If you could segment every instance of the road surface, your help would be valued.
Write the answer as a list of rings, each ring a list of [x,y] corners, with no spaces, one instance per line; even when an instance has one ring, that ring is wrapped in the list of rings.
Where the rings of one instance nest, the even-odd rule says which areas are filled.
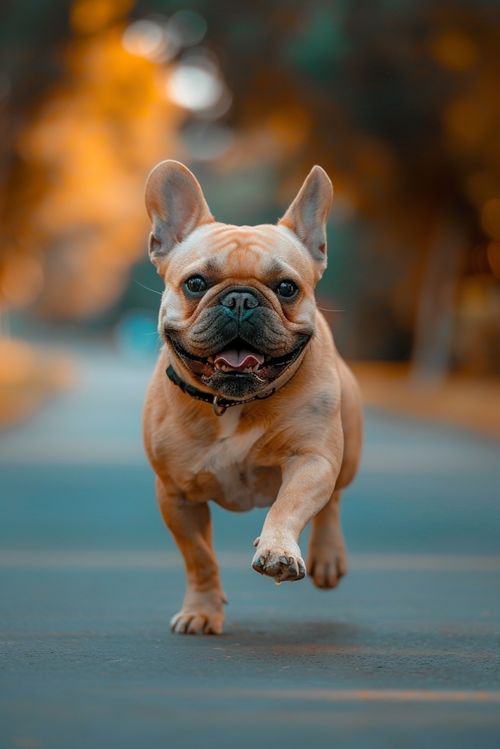
[[[218,748],[266,746],[368,748],[404,747],[497,749],[500,744],[500,453],[497,444],[480,437],[372,412],[367,414],[367,442],[362,472],[345,496],[343,522],[350,554],[351,570],[337,591],[317,591],[308,580],[279,586],[251,571],[252,542],[262,524],[262,511],[237,515],[214,509],[215,539],[229,602],[224,636],[204,638],[173,636],[167,622],[180,605],[184,582],[179,556],[160,520],[153,496],[153,479],[142,452],[140,433],[141,401],[152,364],[131,361],[95,345],[77,350],[79,386],[45,407],[30,423],[0,436],[0,498],[1,658],[0,746],[4,749]]]

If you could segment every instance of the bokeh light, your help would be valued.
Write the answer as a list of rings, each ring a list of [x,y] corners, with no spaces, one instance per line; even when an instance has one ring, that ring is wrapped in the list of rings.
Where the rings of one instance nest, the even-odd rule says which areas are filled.
[[[167,76],[166,90],[170,99],[179,106],[195,112],[201,112],[214,108],[222,98],[225,92],[224,85],[217,73],[212,67],[193,62],[180,62]]]

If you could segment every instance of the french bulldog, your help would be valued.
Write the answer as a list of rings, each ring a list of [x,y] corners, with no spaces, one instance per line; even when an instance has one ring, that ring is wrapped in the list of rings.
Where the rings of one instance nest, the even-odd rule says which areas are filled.
[[[163,343],[146,398],[144,413],[145,450],[156,476],[157,497],[161,513],[184,558],[188,586],[181,609],[171,620],[172,632],[187,634],[220,634],[223,629],[225,597],[212,544],[209,500],[233,511],[270,507],[260,534],[254,543],[253,569],[279,582],[301,580],[307,571],[318,588],[334,588],[347,570],[346,552],[339,517],[340,494],[357,472],[362,440],[362,412],[360,394],[354,376],[336,350],[330,329],[315,303],[315,288],[327,264],[326,223],[334,196],[330,179],[321,167],[314,166],[284,216],[275,225],[235,226],[215,221],[196,178],[185,165],[169,159],[158,164],[148,176],[145,202],[152,226],[149,242],[149,256],[165,284],[159,311],[159,333]],[[311,520],[307,568],[299,544],[300,533]]]

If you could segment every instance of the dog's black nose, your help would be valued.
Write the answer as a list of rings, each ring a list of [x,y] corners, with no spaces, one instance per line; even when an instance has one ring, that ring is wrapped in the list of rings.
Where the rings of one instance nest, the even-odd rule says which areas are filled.
[[[219,303],[225,308],[226,313],[235,318],[244,319],[250,316],[253,312],[260,304],[259,298],[254,292],[249,289],[234,289],[224,294]]]

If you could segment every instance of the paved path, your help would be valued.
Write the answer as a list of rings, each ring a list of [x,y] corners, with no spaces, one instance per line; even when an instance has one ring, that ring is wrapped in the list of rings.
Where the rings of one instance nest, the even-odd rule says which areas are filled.
[[[500,474],[498,445],[474,436],[369,413],[363,472],[345,497],[344,525],[351,554],[351,572],[336,592],[316,591],[308,581],[278,587],[250,571],[251,545],[262,520],[261,511],[238,515],[215,510],[215,536],[229,602],[225,635],[219,638],[175,637],[168,632],[167,621],[180,602],[184,582],[179,558],[159,518],[153,497],[152,477],[142,454],[139,429],[141,404],[148,368],[92,347],[79,353],[80,388],[50,405],[31,423],[0,438],[0,487],[1,678],[0,748],[34,749],[224,748],[262,746],[399,748],[500,747],[500,541]]]

